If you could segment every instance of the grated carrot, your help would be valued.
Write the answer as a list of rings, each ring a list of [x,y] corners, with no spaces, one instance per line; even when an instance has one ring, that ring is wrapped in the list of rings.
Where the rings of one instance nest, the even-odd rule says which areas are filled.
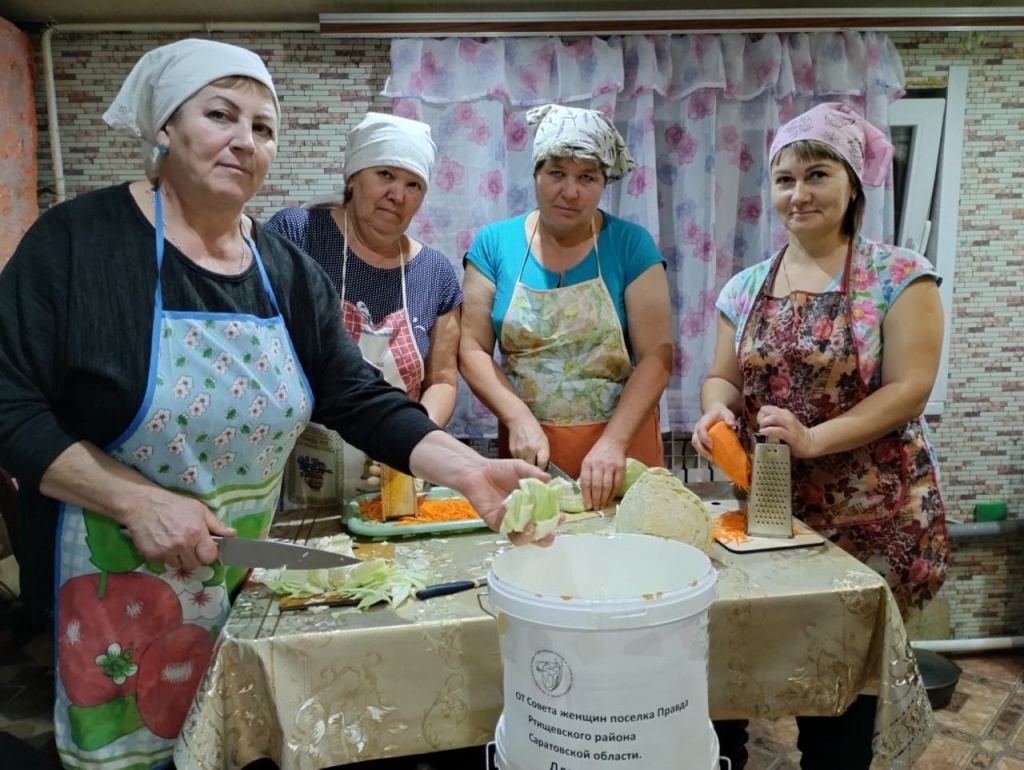
[[[480,518],[466,499],[423,498],[418,500],[416,516],[398,518],[388,522],[397,526],[467,520]],[[378,496],[369,501],[360,503],[360,510],[364,518],[375,521],[385,522],[382,503]]]
[[[723,543],[739,544],[748,542],[752,539],[746,532],[746,514],[742,511],[732,511],[714,517],[713,528],[713,535],[716,540]],[[794,535],[798,533],[794,521]]]
[[[713,527],[714,538],[720,542],[737,544],[746,542],[750,539],[746,532],[746,515],[741,511],[732,511],[720,515],[714,518]]]

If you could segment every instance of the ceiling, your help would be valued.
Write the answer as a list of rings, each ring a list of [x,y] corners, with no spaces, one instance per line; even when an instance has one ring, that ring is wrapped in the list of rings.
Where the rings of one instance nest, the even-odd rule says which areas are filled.
[[[802,10],[810,16],[823,16],[848,9],[863,13],[872,9],[888,9],[893,6],[910,11],[950,11],[954,10],[1001,11],[1007,16],[1024,17],[1024,7],[1010,2],[990,2],[929,0],[812,0],[808,2],[768,0],[622,0],[518,0],[514,3],[495,0],[176,0],[19,0],[0,0],[0,17],[25,27],[48,23],[67,24],[76,23],[117,24],[167,22],[271,23],[276,22],[317,24],[321,13],[352,14],[429,13],[438,15],[437,21],[444,21],[446,14],[508,12],[536,13],[538,22],[549,12],[558,13],[660,11],[677,14],[689,11],[717,13],[726,18],[730,11],[763,11],[766,16],[781,11],[791,13]]]

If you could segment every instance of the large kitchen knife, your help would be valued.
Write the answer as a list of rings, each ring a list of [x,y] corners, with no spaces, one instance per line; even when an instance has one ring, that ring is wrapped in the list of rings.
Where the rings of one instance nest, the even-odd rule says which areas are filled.
[[[271,569],[295,569],[304,570],[343,567],[361,563],[360,559],[330,551],[289,543],[271,540],[260,540],[238,537],[210,536],[219,545],[219,559],[225,566]],[[127,529],[121,529],[122,536],[126,539],[132,539]]]
[[[224,565],[271,569],[282,568],[304,570],[343,567],[362,563],[359,558],[334,552],[291,543],[269,540],[260,540],[237,537],[223,537],[213,536],[220,549],[219,559]]]

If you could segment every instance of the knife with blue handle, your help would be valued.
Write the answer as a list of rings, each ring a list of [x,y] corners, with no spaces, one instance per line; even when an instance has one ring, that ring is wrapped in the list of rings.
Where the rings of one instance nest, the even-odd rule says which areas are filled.
[[[485,586],[487,585],[487,577],[470,580],[462,580],[428,586],[416,591],[415,595],[418,599],[423,600],[435,597],[447,595]]]

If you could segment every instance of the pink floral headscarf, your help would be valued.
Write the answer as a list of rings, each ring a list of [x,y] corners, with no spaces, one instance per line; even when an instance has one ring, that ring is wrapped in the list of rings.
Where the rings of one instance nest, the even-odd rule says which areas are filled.
[[[818,105],[793,119],[780,128],[772,144],[769,155],[772,162],[779,151],[800,140],[815,140],[828,145],[837,151],[849,164],[863,184],[878,188],[884,183],[891,165],[894,149],[883,131],[872,125],[846,105],[836,102],[831,102]]]

